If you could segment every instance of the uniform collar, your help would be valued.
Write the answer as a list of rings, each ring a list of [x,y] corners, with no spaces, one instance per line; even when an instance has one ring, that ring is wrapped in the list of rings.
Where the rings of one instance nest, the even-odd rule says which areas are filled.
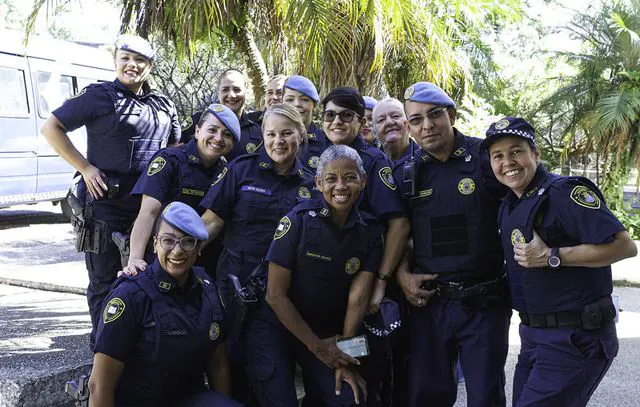
[[[158,259],[156,258],[151,268],[153,275],[154,286],[162,293],[170,293],[177,292],[188,293],[197,285],[197,281],[192,270],[189,270],[189,274],[183,290],[181,290],[175,279],[164,270],[159,263]]]
[[[243,127],[247,127],[248,126],[253,125],[257,126],[257,124],[249,118],[248,114],[247,113],[245,109],[239,119],[239,123],[241,128]]]
[[[258,151],[258,155],[259,153],[258,165],[261,170],[266,171],[271,170],[275,175],[275,170],[273,161],[268,155],[265,148]],[[302,178],[304,174],[304,167],[296,156],[293,166],[289,175],[296,175]]]
[[[120,92],[125,93],[129,96],[145,96],[150,93],[151,93],[151,90],[149,86],[143,84],[142,89],[141,87],[142,91],[140,94],[136,94],[123,84],[116,78],[114,81],[115,86],[116,90]]]
[[[541,187],[549,176],[548,172],[542,163],[540,163],[537,168],[534,177],[530,183],[525,193],[519,198],[517,196],[511,189],[504,198],[507,203],[511,205],[515,204],[518,200],[530,199],[535,197],[543,193],[545,189],[541,188]]]
[[[348,146],[353,148],[357,151],[360,151],[369,147],[371,147],[371,145],[366,142],[363,138],[361,134],[358,134],[354,141]]]
[[[189,164],[194,165],[201,167],[205,174],[210,175],[214,175],[219,171],[220,167],[225,165],[226,161],[225,157],[220,157],[212,167],[205,169],[204,165],[199,152],[197,145],[197,139],[193,138],[185,145],[185,153]]]
[[[362,225],[366,226],[366,222],[364,221],[360,212],[357,207],[355,203],[345,223],[345,225],[341,228],[345,229],[350,228],[354,226],[358,223]],[[314,206],[317,208],[316,215],[322,218],[328,219],[332,221],[331,213],[327,203],[324,198],[320,198],[322,199],[313,200]]]
[[[468,162],[471,158],[469,146],[465,136],[454,127],[454,145],[448,159],[463,159]],[[420,162],[438,161],[427,151],[420,148],[416,151],[415,156]]]

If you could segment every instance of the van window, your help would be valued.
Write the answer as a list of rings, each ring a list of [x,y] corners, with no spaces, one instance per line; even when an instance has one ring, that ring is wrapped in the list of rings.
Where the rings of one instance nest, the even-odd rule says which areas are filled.
[[[0,67],[0,115],[7,116],[24,116],[29,114],[26,89],[25,75],[23,70],[12,68]]]
[[[37,72],[37,78],[38,102],[38,112],[40,116],[45,119],[49,117],[50,112],[61,106],[66,99],[74,95],[73,76],[62,75],[58,73],[42,72]]]

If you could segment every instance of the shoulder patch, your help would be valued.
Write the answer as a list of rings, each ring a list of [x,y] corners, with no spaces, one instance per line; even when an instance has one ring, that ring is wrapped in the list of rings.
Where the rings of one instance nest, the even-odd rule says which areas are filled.
[[[278,226],[274,235],[274,240],[276,240],[284,236],[289,230],[291,226],[291,222],[289,218],[285,215],[280,221],[279,225]]]
[[[393,175],[391,168],[387,166],[388,167],[384,167],[379,170],[379,176],[380,178],[387,187],[392,190],[396,190],[398,188],[397,187],[394,180]]]
[[[307,188],[305,187],[301,187],[298,189],[298,193],[299,197],[306,199],[307,199],[311,198],[311,194]]]
[[[216,184],[224,178],[228,171],[228,167],[225,166],[212,183],[211,186],[215,185]]]
[[[252,143],[247,143],[245,148],[247,153],[252,153],[256,151],[258,147],[256,144]]]
[[[598,209],[602,206],[599,197],[592,190],[587,187],[582,185],[579,185],[574,187],[570,194],[571,199],[577,204],[586,208],[593,209]]]
[[[183,122],[181,123],[181,127],[182,131],[183,131],[190,127],[193,123],[193,119],[191,116],[187,116]]]
[[[103,315],[103,321],[105,325],[116,320],[122,315],[126,307],[125,303],[118,297],[114,297],[108,302],[104,308]]]
[[[86,93],[87,89],[85,86],[80,92],[76,94],[71,96],[64,101],[71,100],[81,96]]]
[[[159,172],[163,169],[166,164],[166,160],[162,157],[156,157],[149,165],[147,172],[147,176],[152,176]]]

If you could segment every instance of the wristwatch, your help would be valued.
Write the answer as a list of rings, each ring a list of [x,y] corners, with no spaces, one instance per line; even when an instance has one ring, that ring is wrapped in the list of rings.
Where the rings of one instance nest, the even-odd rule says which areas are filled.
[[[556,247],[550,249],[550,254],[547,261],[549,267],[553,269],[558,269],[561,265],[561,259],[559,253],[560,249]]]

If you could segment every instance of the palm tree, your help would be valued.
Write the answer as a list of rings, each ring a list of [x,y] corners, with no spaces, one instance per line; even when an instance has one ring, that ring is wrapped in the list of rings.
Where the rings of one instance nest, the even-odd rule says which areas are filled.
[[[544,102],[543,109],[554,112],[567,123],[563,131],[565,146],[562,157],[566,159],[576,154],[596,153],[604,158],[606,171],[601,185],[611,207],[621,209],[623,187],[631,169],[640,167],[640,0],[618,0],[610,4],[603,4],[602,9],[596,14],[588,12],[578,14],[569,27],[572,33],[584,42],[584,51],[564,55],[577,69],[576,76],[561,78],[563,86]]]

